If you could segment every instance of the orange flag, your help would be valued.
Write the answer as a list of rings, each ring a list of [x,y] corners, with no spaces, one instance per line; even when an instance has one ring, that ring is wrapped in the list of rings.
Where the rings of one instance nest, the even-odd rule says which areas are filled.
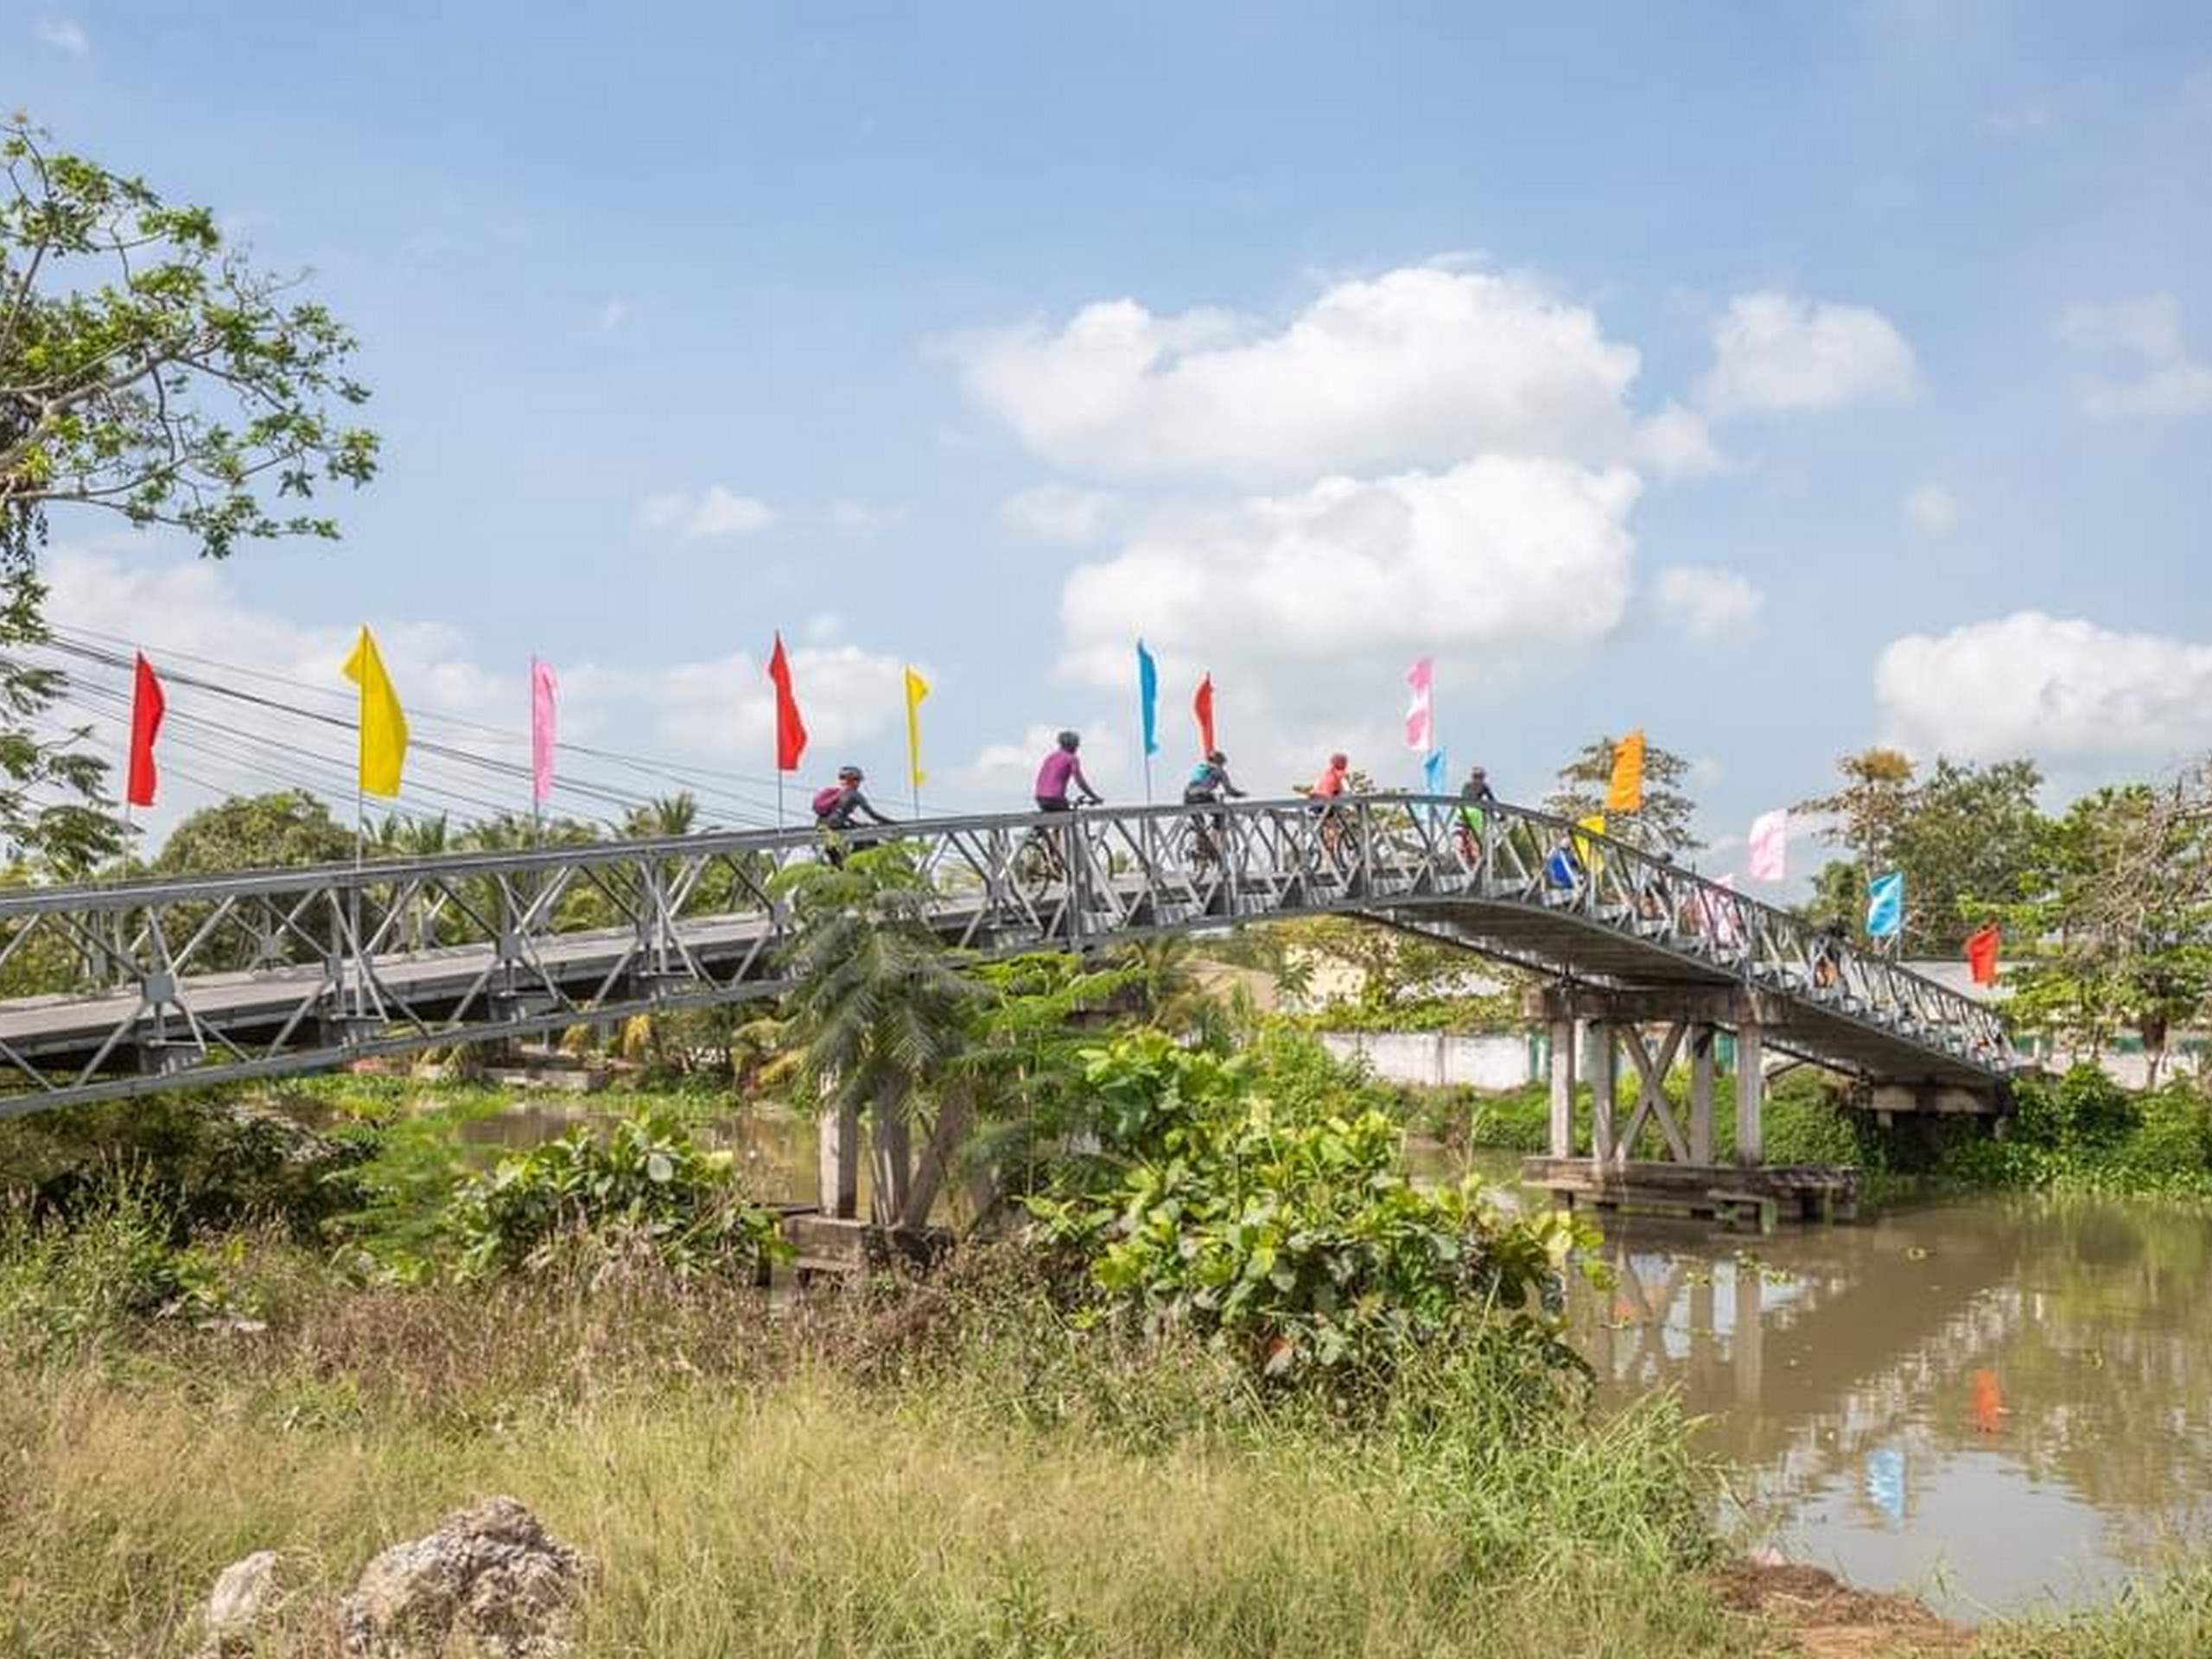
[[[1611,774],[1605,805],[1606,812],[1635,812],[1643,806],[1643,786],[1645,740],[1640,728],[1622,738],[1614,747]]]
[[[1996,924],[1987,924],[1969,937],[1965,944],[1965,952],[1974,982],[1986,987],[1997,982],[2000,932]]]

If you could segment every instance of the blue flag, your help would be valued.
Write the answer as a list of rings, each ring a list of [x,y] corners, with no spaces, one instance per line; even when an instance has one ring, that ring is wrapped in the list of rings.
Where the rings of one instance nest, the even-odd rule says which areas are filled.
[[[1423,765],[1424,788],[1430,795],[1442,795],[1447,793],[1447,772],[1446,753],[1441,747],[1429,751]]]
[[[1160,752],[1156,732],[1156,709],[1158,688],[1158,675],[1154,660],[1140,639],[1136,645],[1143,752],[1148,756]]]
[[[1869,885],[1866,926],[1870,938],[1894,938],[1902,931],[1903,919],[1904,877],[1902,872],[1893,872],[1874,879]]]

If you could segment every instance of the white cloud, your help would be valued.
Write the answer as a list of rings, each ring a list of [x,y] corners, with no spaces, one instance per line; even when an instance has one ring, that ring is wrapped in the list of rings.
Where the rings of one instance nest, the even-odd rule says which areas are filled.
[[[2025,754],[2052,760],[2118,754],[2164,755],[2202,748],[2212,723],[2212,647],[2162,636],[2115,632],[2082,620],[2062,620],[2025,610],[2005,618],[1965,626],[1941,636],[1911,634],[1891,642],[1876,662],[1875,690],[1894,741],[1918,753],[1938,752],[1964,759],[1994,759]]]
[[[1935,538],[1948,534],[1959,524],[1963,506],[1955,493],[1933,482],[1924,483],[1910,491],[1901,500],[1900,510],[1912,526],[1923,535]]]
[[[597,318],[597,328],[601,332],[608,332],[620,326],[632,314],[632,307],[626,300],[618,295],[607,298],[603,303]]]
[[[1591,471],[1556,461],[1488,455],[1441,474],[1410,474],[1370,481],[1334,477],[1287,496],[1249,499],[1212,513],[1153,524],[1111,558],[1077,568],[1063,586],[1062,609],[1069,673],[1094,685],[1120,689],[1129,679],[1131,639],[1144,636],[1163,663],[1205,664],[1257,702],[1308,711],[1344,697],[1346,686],[1371,677],[1388,699],[1395,674],[1414,652],[1480,653],[1484,677],[1493,686],[1534,659],[1604,639],[1624,618],[1631,584],[1633,542],[1624,524],[1640,487],[1626,470]]]
[[[1679,404],[1669,402],[1659,413],[1639,423],[1630,446],[1630,459],[1664,478],[1698,476],[1722,471],[1727,463],[1713,440],[1705,417]]]
[[[1669,566],[1658,570],[1655,584],[1656,600],[1662,613],[1693,640],[1743,639],[1755,631],[1764,604],[1764,594],[1746,579],[1732,572],[1715,568]]]
[[[673,533],[683,542],[755,533],[774,521],[775,514],[766,504],[755,499],[736,495],[717,483],[696,496],[679,492],[648,497],[640,505],[640,518],[650,528]]]
[[[2094,376],[2082,381],[2080,392],[2083,410],[2095,418],[2158,417],[2191,414],[2212,406],[2212,368],[2191,359],[2184,347],[2178,303],[2171,294],[2162,292],[2101,304],[2070,307],[2059,319],[2058,332],[2068,342],[2082,350],[2132,357],[2142,365],[2140,375],[2127,380]]]
[[[50,584],[49,620],[64,632],[98,632],[143,648],[168,683],[169,715],[158,753],[165,779],[158,810],[142,820],[156,840],[180,817],[227,792],[307,786],[329,799],[342,819],[350,810],[354,757],[349,730],[356,696],[340,671],[356,629],[303,624],[249,604],[233,587],[227,567],[194,560],[63,544],[41,558]],[[773,695],[760,654],[737,653],[709,660],[640,666],[593,661],[560,661],[562,739],[627,754],[743,774],[713,786],[576,756],[563,756],[559,776],[570,784],[591,780],[636,797],[697,788],[703,821],[734,825],[772,819]],[[472,820],[501,809],[527,811],[528,692],[524,664],[487,665],[463,632],[448,625],[385,620],[373,625],[380,652],[404,702],[416,740],[397,810]],[[814,638],[791,651],[794,679],[812,736],[807,759],[834,765],[855,746],[891,738],[900,722],[902,659]],[[87,688],[103,678],[121,688],[124,674],[62,662],[88,683],[69,696],[69,723],[91,722],[94,753],[119,752],[121,705],[92,701]],[[552,809],[601,819],[620,810],[602,799],[556,789]],[[184,683],[187,675],[253,692],[283,705],[257,708]],[[506,763],[506,776],[429,752],[431,741]]]
[[[1053,482],[1022,491],[1002,503],[999,510],[1001,521],[1016,534],[1034,539],[1074,543],[1097,541],[1109,534],[1118,519],[1123,505],[1121,498],[1108,492],[1082,489]]]
[[[75,21],[66,18],[53,18],[41,22],[36,28],[36,36],[42,43],[75,56],[85,57],[90,51],[90,41],[84,29]]]
[[[1703,404],[1716,417],[1754,410],[1805,410],[1839,407],[1860,401],[1909,398],[1917,388],[1917,369],[1913,349],[1892,323],[1877,311],[1860,307],[1815,302],[1792,296],[1763,292],[1736,296],[1713,328],[1714,365],[1700,385]]]
[[[2189,360],[2154,368],[2135,381],[2119,383],[2093,379],[2083,387],[2083,408],[2097,418],[2154,417],[2193,414],[2212,406],[2212,368]]]
[[[855,532],[870,532],[894,527],[906,519],[909,511],[906,506],[873,503],[852,499],[841,499],[831,504],[829,517],[832,526],[841,531]]]
[[[1274,330],[1214,308],[1159,317],[1131,298],[1089,305],[1057,331],[1039,323],[968,336],[950,346],[969,395],[1039,457],[1077,474],[1144,479],[1195,477],[1261,486],[1307,481],[1325,473],[1448,466],[1481,452],[1542,454],[1600,461],[1622,458],[1634,436],[1624,399],[1640,363],[1636,349],[1605,340],[1595,317],[1526,278],[1421,267],[1331,286],[1287,325]]]

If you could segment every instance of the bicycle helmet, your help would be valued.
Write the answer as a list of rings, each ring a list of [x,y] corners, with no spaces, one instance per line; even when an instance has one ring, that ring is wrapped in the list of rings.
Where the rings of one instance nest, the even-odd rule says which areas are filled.
[[[841,781],[858,782],[862,780],[864,774],[859,766],[847,765],[840,767],[837,775]]]
[[[1080,741],[1080,734],[1073,730],[1063,729],[1057,735],[1057,744],[1061,749],[1072,751],[1078,747]]]
[[[1225,766],[1227,759],[1224,753],[1217,749],[1209,751],[1205,756],[1206,761],[1212,766]]]

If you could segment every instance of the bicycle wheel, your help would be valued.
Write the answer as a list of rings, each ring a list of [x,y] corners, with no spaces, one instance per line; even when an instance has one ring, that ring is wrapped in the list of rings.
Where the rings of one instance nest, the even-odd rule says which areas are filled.
[[[1049,833],[1033,829],[1017,849],[1014,861],[1014,872],[1016,886],[1033,904],[1041,900],[1063,876],[1058,853]]]

